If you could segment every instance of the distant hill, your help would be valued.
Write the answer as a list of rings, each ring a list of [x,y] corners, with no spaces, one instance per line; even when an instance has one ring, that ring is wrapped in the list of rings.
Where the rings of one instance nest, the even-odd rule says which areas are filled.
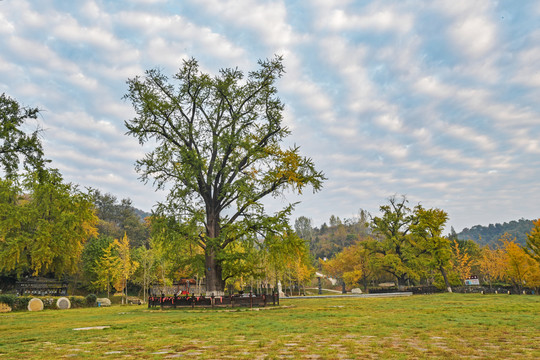
[[[491,246],[497,245],[499,240],[504,233],[508,233],[512,235],[520,245],[525,246],[527,237],[526,234],[530,232],[533,227],[533,223],[532,220],[520,219],[521,220],[507,222],[500,224],[490,224],[487,226],[476,225],[470,228],[466,228],[457,234],[459,240],[472,240],[483,246],[487,244]]]
[[[149,212],[144,211],[134,207],[132,207],[133,211],[143,220],[147,217],[151,216],[151,213]]]

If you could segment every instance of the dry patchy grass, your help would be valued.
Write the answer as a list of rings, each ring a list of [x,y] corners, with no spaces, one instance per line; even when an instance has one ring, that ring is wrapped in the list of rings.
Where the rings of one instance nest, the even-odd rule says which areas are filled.
[[[282,307],[257,311],[242,309],[232,311],[179,309],[175,310],[149,310],[141,306],[114,306],[110,308],[75,309],[65,311],[49,310],[37,313],[24,312],[0,314],[0,360],[20,358],[37,359],[80,358],[151,359],[186,358],[209,359],[357,359],[396,358],[400,359],[451,358],[489,359],[496,358],[536,358],[540,352],[540,296],[524,296],[456,294],[441,294],[403,298],[350,298],[282,300]],[[111,326],[102,330],[76,331],[72,329],[93,326]]]

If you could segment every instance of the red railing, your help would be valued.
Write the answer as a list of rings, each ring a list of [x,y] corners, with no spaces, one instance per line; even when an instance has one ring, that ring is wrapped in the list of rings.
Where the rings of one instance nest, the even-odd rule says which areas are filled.
[[[150,296],[148,299],[148,307],[174,308],[181,307],[234,307],[238,306],[251,307],[265,307],[268,305],[279,305],[279,294],[275,292],[271,294],[266,294],[256,295],[251,293],[244,295],[212,296],[208,297],[202,296],[196,296],[192,294],[177,296]]]

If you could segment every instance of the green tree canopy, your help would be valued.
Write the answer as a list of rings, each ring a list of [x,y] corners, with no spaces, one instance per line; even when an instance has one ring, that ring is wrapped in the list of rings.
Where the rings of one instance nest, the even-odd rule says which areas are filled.
[[[121,260],[118,255],[118,249],[114,239],[104,248],[100,257],[95,260],[95,273],[96,277],[92,283],[95,288],[99,290],[107,290],[107,297],[110,297],[111,285],[120,277],[120,264]]]
[[[538,220],[533,221],[533,225],[534,225],[530,231],[527,235],[527,243],[526,241],[527,246],[526,250],[534,259],[540,263],[540,219],[536,219]]]
[[[335,215],[331,215],[329,220],[330,226],[325,223],[322,224],[320,228],[315,227],[310,229],[310,243],[309,245],[311,254],[314,259],[332,258],[346,247],[350,246],[359,240],[365,239],[370,236],[371,232],[369,221],[370,213],[360,208],[358,214],[351,218],[341,219]],[[299,217],[295,223],[295,228],[300,237],[307,239],[305,236],[304,224],[308,219],[304,217]],[[311,221],[308,225],[311,226]]]
[[[40,130],[37,126],[33,132],[29,133],[25,132],[24,127],[28,120],[32,119],[36,119],[40,109],[23,107],[15,100],[3,93],[0,97],[0,164],[7,177],[11,177],[16,174],[20,164],[20,155],[24,158],[23,162],[27,169],[42,167],[44,162],[42,146],[39,137]]]
[[[380,255],[380,265],[382,269],[395,277],[400,285],[404,285],[409,281],[417,282],[429,270],[439,270],[444,279],[447,289],[451,291],[446,271],[451,255],[450,242],[441,235],[448,217],[447,213],[439,209],[424,209],[420,204],[411,209],[408,205],[408,199],[403,195],[400,199],[395,196],[389,198],[389,204],[380,206],[382,216],[372,218],[374,235],[380,240],[375,251]]]
[[[404,195],[400,199],[395,196],[389,198],[389,204],[380,206],[381,216],[372,218],[374,232],[380,241],[380,245],[377,250],[381,255],[381,266],[383,270],[393,275],[398,281],[399,285],[405,285],[407,280],[413,278],[417,277],[413,263],[417,260],[414,253],[414,250],[410,242],[411,226],[418,222],[413,210],[408,205],[408,201]]]
[[[275,82],[284,72],[281,57],[260,62],[259,70],[250,72],[246,77],[239,69],[223,69],[218,76],[213,77],[200,71],[195,59],[186,60],[174,78],[176,85],[158,70],[149,70],[144,77],[138,77],[128,80],[129,90],[125,97],[132,102],[137,115],[125,123],[129,134],[138,139],[141,144],[150,143],[155,149],[137,162],[136,167],[144,181],[152,179],[157,187],[170,189],[167,201],[159,206],[157,212],[170,215],[180,222],[194,220],[203,231],[198,236],[197,244],[205,251],[205,275],[207,292],[223,292],[225,281],[222,265],[226,248],[235,241],[255,241],[258,235],[284,221],[284,215],[290,213],[291,205],[272,217],[266,214],[261,200],[269,195],[277,196],[288,188],[299,193],[309,184],[315,191],[321,188],[324,175],[316,170],[312,160],[300,155],[298,147],[284,148],[280,144],[290,132],[282,123],[283,104],[277,96]]]
[[[99,275],[97,265],[98,261],[104,254],[105,250],[114,240],[114,238],[110,236],[99,234],[98,236],[89,238],[86,242],[81,256],[83,279],[84,284],[91,290],[100,290],[99,286],[95,286],[97,279]]]
[[[94,188],[91,192],[97,215],[99,219],[98,226],[99,235],[108,236],[119,239],[126,233],[132,247],[144,246],[149,247],[150,227],[141,217],[133,206],[130,199],[123,199],[119,202],[116,196],[108,193],[104,194]]]
[[[452,254],[451,245],[450,240],[441,234],[448,219],[448,214],[443,210],[434,208],[428,209],[419,206],[415,208],[416,222],[411,227],[411,240],[416,254],[423,260],[421,264],[425,271],[430,270],[440,271],[442,277],[447,291],[452,292],[447,272]]]
[[[97,234],[95,226],[97,221],[89,195],[81,192],[74,185],[65,183],[57,170],[51,169],[42,169],[25,174],[22,189],[10,180],[0,180],[0,272],[14,272],[18,275],[28,274],[39,275],[53,274],[58,277],[75,271],[86,240],[91,236]]]

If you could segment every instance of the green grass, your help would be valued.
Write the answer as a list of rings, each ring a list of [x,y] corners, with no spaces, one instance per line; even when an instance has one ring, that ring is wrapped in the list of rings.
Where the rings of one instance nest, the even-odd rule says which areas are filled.
[[[493,359],[539,358],[540,350],[540,296],[477,295],[473,294],[441,294],[395,298],[351,298],[282,300],[281,307],[254,311],[248,309],[206,310],[150,310],[141,306],[115,306],[108,308],[53,310],[0,314],[0,359],[117,358],[155,359],[174,358],[219,359],[227,358],[266,359],[282,358],[309,359],[395,358],[400,359],[433,358],[472,358]],[[73,331],[73,327],[112,326],[104,330]]]

